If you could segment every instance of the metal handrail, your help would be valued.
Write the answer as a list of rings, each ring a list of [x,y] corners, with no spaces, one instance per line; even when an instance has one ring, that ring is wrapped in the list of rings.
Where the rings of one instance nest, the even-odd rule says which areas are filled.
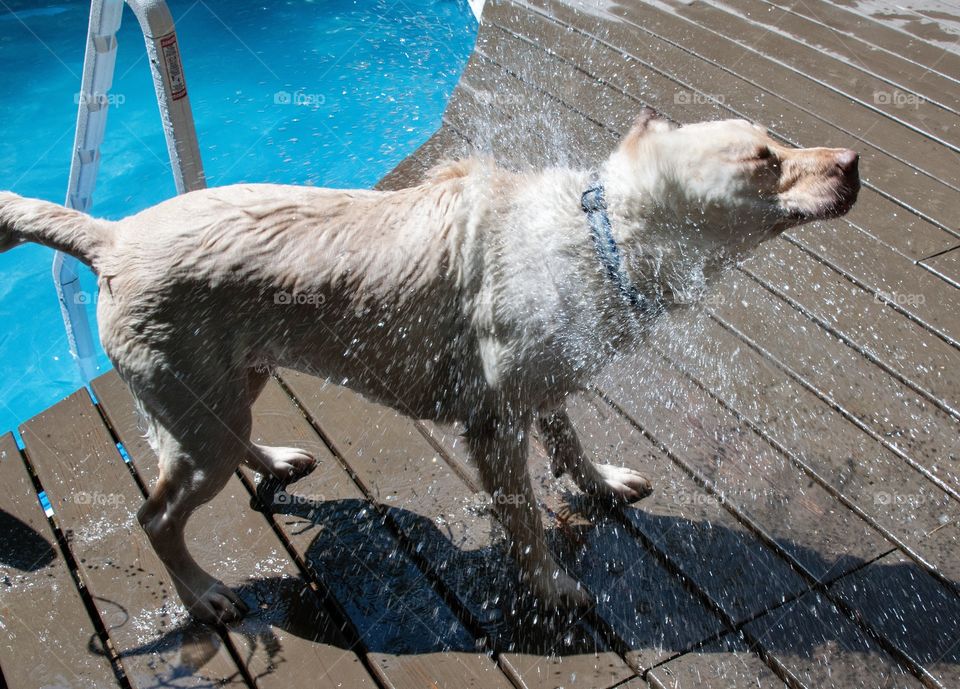
[[[105,132],[110,90],[114,75],[117,44],[116,34],[120,27],[124,3],[131,7],[143,32],[177,193],[195,190],[206,186],[196,133],[172,15],[165,0],[92,0],[69,182],[65,206],[89,213],[100,161],[100,148]],[[77,260],[57,251],[53,264],[53,276],[71,351],[86,383],[96,375],[96,349],[85,307],[89,299],[80,289]]]

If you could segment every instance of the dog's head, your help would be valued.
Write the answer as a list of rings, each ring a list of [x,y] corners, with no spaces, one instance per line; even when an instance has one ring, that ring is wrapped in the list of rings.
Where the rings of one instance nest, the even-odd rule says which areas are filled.
[[[818,148],[797,149],[778,144],[763,128],[742,120],[727,120],[677,126],[645,109],[610,160],[608,172],[626,179],[627,199],[631,183],[639,210],[656,211],[658,223],[671,229],[730,244],[743,244],[745,250],[787,229],[811,221],[839,217],[851,209],[859,190],[858,154],[850,149]]]

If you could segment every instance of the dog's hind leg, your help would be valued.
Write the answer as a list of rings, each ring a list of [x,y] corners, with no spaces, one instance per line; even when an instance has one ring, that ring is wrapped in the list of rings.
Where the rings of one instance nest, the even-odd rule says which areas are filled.
[[[608,465],[596,465],[586,456],[572,423],[565,409],[561,407],[546,415],[539,417],[538,424],[549,454],[554,473],[557,477],[563,473],[569,473],[577,485],[585,492],[602,497],[606,497],[628,502],[634,502],[651,494],[652,488],[651,482],[633,469]]]
[[[296,448],[266,446],[251,441],[249,450],[244,457],[244,463],[265,476],[271,476],[285,483],[295,481],[309,474],[316,466],[317,462],[314,456],[307,452]],[[249,369],[247,381],[247,394],[250,405],[254,403],[271,377],[269,371],[258,369]]]
[[[250,408],[244,404],[242,380],[213,384],[204,391],[196,386],[189,387],[183,378],[165,377],[159,391],[155,385],[138,391],[136,381],[130,386],[150,419],[160,463],[159,479],[138,514],[138,519],[156,552],[171,576],[179,596],[190,613],[202,621],[213,623],[234,621],[246,614],[247,608],[239,596],[202,568],[193,558],[186,547],[185,532],[187,521],[194,510],[210,500],[222,489],[248,451],[251,420]]]
[[[562,570],[547,548],[544,530],[527,469],[529,423],[510,423],[494,417],[486,417],[485,421],[470,423],[466,435],[471,454],[478,467],[484,489],[492,496],[494,507],[501,519],[510,541],[510,552],[519,565],[524,579],[538,599],[551,609],[565,608],[582,609],[591,603],[589,596],[577,583]]]

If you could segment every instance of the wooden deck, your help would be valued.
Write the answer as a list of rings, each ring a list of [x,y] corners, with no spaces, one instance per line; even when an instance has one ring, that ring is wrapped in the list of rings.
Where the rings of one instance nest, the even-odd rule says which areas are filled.
[[[0,439],[0,683],[13,687],[332,687],[459,688],[914,687],[960,687],[960,137],[960,55],[872,17],[845,0],[714,0],[660,5],[630,2],[488,1],[476,50],[436,135],[381,183],[386,187],[410,184],[435,160],[479,149],[514,164],[591,164],[606,154],[644,103],[681,122],[736,116],[758,121],[791,144],[853,146],[862,153],[863,191],[850,217],[792,231],[728,276],[700,313],[663,324],[643,355],[617,368],[570,410],[592,454],[639,469],[655,480],[655,493],[635,508],[603,513],[547,473],[543,450],[535,446],[531,466],[553,545],[562,560],[600,600],[595,612],[580,620],[545,622],[513,606],[516,594],[504,569],[503,542],[455,432],[410,420],[319,380],[286,372],[270,384],[256,405],[255,435],[265,443],[308,447],[322,460],[316,473],[282,492],[243,472],[192,520],[192,551],[248,601],[254,613],[234,628],[216,630],[185,620],[169,580],[133,518],[156,473],[155,459],[137,427],[128,392],[112,373],[72,396],[21,426],[24,449],[9,435]],[[46,517],[36,496],[42,489],[53,507]]]

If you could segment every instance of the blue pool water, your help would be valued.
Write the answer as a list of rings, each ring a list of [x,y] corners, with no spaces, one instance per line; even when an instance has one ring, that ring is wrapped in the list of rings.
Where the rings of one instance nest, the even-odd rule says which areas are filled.
[[[208,185],[258,181],[342,187],[369,187],[439,128],[441,114],[472,49],[478,26],[465,0],[329,0],[250,3],[239,0],[168,0],[175,19]],[[0,188],[62,203],[67,185],[89,4],[83,1],[46,3],[35,0],[5,0],[0,10]],[[0,256],[0,433],[5,432],[83,385],[68,349],[50,271],[52,251],[29,244]],[[142,37],[133,14],[126,10],[120,34],[112,103],[92,213],[106,218],[121,218],[175,194]],[[96,289],[89,272],[83,276],[84,290]],[[110,367],[101,351],[99,361],[102,371]]]

